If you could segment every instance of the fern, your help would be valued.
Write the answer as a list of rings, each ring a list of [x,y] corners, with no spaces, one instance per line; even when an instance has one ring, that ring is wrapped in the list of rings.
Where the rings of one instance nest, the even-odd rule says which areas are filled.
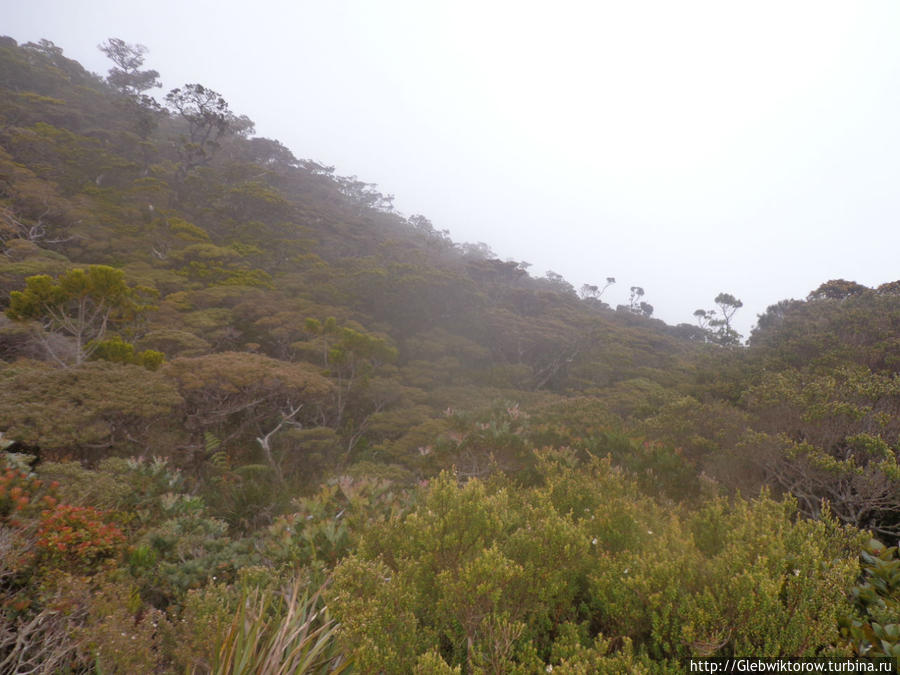
[[[204,434],[204,449],[207,456],[207,461],[216,468],[222,471],[229,471],[231,467],[229,455],[223,450],[219,449],[221,443],[220,439],[210,432],[206,431]]]

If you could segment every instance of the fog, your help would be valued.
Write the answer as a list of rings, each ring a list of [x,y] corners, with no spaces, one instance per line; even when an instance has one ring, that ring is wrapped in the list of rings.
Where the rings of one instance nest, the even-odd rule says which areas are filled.
[[[165,90],[195,81],[221,92],[234,112],[253,118],[259,135],[279,139],[297,155],[337,167],[335,172],[378,184],[403,214],[423,213],[457,241],[486,242],[500,257],[529,261],[533,275],[552,269],[577,286],[615,276],[618,282],[603,297],[613,305],[626,300],[630,285],[642,286],[658,317],[671,323],[692,322],[694,309],[712,307],[715,295],[724,290],[745,301],[735,325],[745,335],[766,306],[786,297],[802,297],[825,280],[844,277],[870,286],[899,278],[900,214],[900,4],[893,2],[560,2],[348,0],[237,3],[233,2],[0,0],[0,31],[22,42],[48,38],[91,71],[105,74],[110,65],[96,45],[112,36],[149,47],[145,66],[160,71]]]

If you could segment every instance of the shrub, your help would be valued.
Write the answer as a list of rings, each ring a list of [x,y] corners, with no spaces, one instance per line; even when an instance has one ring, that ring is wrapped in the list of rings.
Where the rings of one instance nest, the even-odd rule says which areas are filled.
[[[341,643],[364,672],[451,672],[456,666],[467,672],[533,672],[551,667],[566,672],[680,672],[681,659],[692,656],[809,656],[840,653],[837,619],[847,608],[846,593],[857,573],[858,531],[840,526],[827,514],[821,521],[798,520],[796,503],[762,497],[752,501],[711,501],[698,511],[664,508],[643,495],[609,459],[578,463],[572,451],[540,453],[536,462],[542,483],[527,489],[498,477],[461,483],[446,471],[423,490],[410,512],[370,526],[357,551],[338,563],[330,598],[340,629]]]
[[[873,538],[866,545],[861,556],[863,573],[861,581],[852,589],[855,613],[841,618],[841,633],[849,641],[854,652],[860,656],[893,657],[900,664],[900,559],[897,555],[898,547],[888,547]]]
[[[81,507],[61,504],[43,512],[38,530],[37,549],[41,556],[55,565],[75,569],[90,569],[103,560],[114,555],[125,541],[125,537],[117,526],[106,521],[103,513],[92,507]]]
[[[14,526],[29,518],[37,516],[42,509],[55,506],[57,500],[55,494],[56,484],[48,485],[36,476],[23,470],[9,466],[2,470],[4,462],[0,462],[0,520],[0,524],[8,523]]]

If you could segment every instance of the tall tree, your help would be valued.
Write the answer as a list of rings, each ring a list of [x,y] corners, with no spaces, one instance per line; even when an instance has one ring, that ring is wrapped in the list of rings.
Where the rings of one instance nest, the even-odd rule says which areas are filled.
[[[108,71],[107,82],[121,92],[133,97],[139,97],[147,90],[160,87],[159,74],[156,70],[141,70],[147,49],[144,45],[136,44],[129,44],[118,38],[110,38],[97,47],[116,65]]]
[[[610,286],[616,283],[616,279],[613,277],[607,277],[605,283],[601,288],[600,286],[586,283],[581,286],[579,293],[582,299],[599,300],[601,299],[604,292]]]
[[[116,65],[108,71],[107,82],[125,96],[130,103],[138,134],[146,139],[156,127],[160,107],[156,100],[144,92],[161,86],[158,70],[141,70],[147,50],[145,46],[138,44],[129,44],[118,38],[111,38],[97,47]]]
[[[714,300],[719,309],[706,310],[698,309],[694,313],[700,327],[706,331],[709,341],[722,345],[739,345],[742,337],[732,326],[732,319],[737,310],[743,306],[742,301],[727,293],[719,293]]]
[[[248,134],[253,132],[254,126],[252,121],[245,116],[236,117],[231,111],[227,102],[219,93],[200,84],[187,84],[180,88],[175,88],[166,95],[165,100],[170,110],[188,124],[188,135],[182,139],[182,163],[179,174],[182,179],[191,169],[208,164],[220,147],[219,140],[230,134]]]
[[[617,311],[622,310],[635,314],[647,317],[652,316],[654,309],[652,305],[642,300],[645,293],[644,288],[637,286],[631,286],[630,291],[629,302],[628,306],[622,305],[617,306]]]
[[[823,300],[827,299],[836,300],[842,300],[847,298],[861,295],[870,290],[866,287],[854,281],[849,281],[842,279],[836,279],[822,284],[807,296],[807,301]]]

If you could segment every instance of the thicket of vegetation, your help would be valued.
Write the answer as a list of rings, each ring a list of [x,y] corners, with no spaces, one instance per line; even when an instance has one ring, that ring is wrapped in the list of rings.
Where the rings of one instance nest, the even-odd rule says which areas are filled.
[[[743,346],[730,321],[741,300],[722,292],[691,326],[658,322],[637,285],[628,304],[612,309],[601,299],[612,278],[576,291],[559,275],[531,278],[526,263],[498,259],[485,245],[457,244],[422,216],[403,217],[374,186],[295,156],[277,141],[253,136],[253,123],[200,83],[173,89],[160,104],[150,96],[159,74],[143,68],[144,50],[112,38],[102,46],[114,65],[105,79],[89,73],[50,42],[22,44],[0,37],[0,442],[0,673],[218,673],[377,672],[396,673],[681,672],[685,656],[900,655],[900,509],[900,281],[869,288],[843,280],[826,281],[806,298],[772,305]]]

